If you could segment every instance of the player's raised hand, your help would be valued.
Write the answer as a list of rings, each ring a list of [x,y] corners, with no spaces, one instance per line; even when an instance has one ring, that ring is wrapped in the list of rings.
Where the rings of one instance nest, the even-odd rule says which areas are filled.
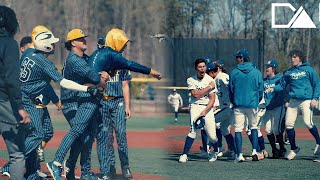
[[[23,109],[21,109],[18,111],[19,115],[22,117],[22,121],[21,119],[20,124],[27,124],[31,122],[30,116],[28,112]]]
[[[311,100],[310,106],[311,108],[315,108],[317,104],[317,101],[313,99],[314,100]]]
[[[151,70],[150,75],[155,78],[159,80],[162,78],[162,74],[160,72],[153,70]]]

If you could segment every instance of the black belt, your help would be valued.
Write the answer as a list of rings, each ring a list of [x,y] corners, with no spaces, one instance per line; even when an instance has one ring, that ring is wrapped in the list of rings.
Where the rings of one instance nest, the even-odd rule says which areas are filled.
[[[204,104],[194,103],[192,104],[198,105],[207,106],[209,104]]]

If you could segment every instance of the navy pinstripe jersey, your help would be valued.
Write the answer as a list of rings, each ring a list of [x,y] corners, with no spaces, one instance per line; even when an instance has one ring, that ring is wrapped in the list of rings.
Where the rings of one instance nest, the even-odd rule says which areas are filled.
[[[23,55],[21,60],[20,61],[20,81],[22,82],[22,86],[21,87],[22,91],[26,93],[30,98],[34,98],[41,94],[45,89],[50,82],[52,80],[56,82],[60,82],[63,78],[61,74],[58,71],[54,64],[48,59],[40,52],[35,50],[31,50],[27,52],[29,53]]]
[[[75,52],[71,51],[70,52],[64,64],[62,71],[63,77],[66,79],[71,80],[80,84],[90,83],[93,84],[98,84],[100,81],[100,75],[94,71],[89,67],[87,63],[88,58],[87,54],[82,57],[78,56]],[[89,93],[84,92],[80,92],[66,89],[61,87],[61,100],[72,99],[76,99],[78,95],[79,96],[82,96],[82,94],[86,94],[89,95]]]
[[[110,48],[111,47],[105,47],[107,48],[102,48],[95,51],[90,57],[88,63],[90,67],[91,67],[97,72],[105,71],[108,72],[111,70],[127,69],[128,70],[145,74],[149,74],[151,70],[151,69],[145,66],[139,64],[133,61],[130,61],[123,57],[122,54]]]
[[[52,86],[50,84],[48,85],[47,86],[41,94],[43,95],[41,102],[46,105],[50,103],[51,100],[53,104],[54,103],[57,103],[59,101],[59,97],[56,94]]]
[[[122,81],[129,81],[132,79],[130,71],[126,70],[115,70],[117,71],[112,71],[114,72],[110,74],[113,75],[110,80],[106,82],[107,86],[107,87],[104,92],[106,94],[110,96],[119,97],[123,97],[123,94]]]

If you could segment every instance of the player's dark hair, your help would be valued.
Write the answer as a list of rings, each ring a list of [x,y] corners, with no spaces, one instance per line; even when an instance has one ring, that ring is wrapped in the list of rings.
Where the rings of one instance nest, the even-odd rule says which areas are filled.
[[[294,56],[298,56],[302,62],[305,62],[306,61],[306,57],[304,53],[302,51],[298,50],[292,50],[291,52],[290,50],[289,57],[292,58]]]
[[[272,69],[274,72],[274,74],[278,74],[279,72],[278,73],[278,68],[272,67]]]
[[[206,63],[207,62],[203,59],[196,59],[195,64],[195,68],[197,68],[198,64],[202,63]]]
[[[227,71],[223,66],[219,66],[219,67],[223,73],[227,73]]]
[[[66,43],[65,41],[65,47],[69,52],[71,50],[72,46],[71,41],[67,41]]]
[[[0,6],[0,29],[3,29],[8,32],[11,37],[15,35],[17,31],[19,26],[18,23],[15,12],[10,8],[5,6]]]
[[[32,40],[30,36],[25,36],[27,37],[23,37],[20,42],[20,48],[26,45],[27,44],[32,43]]]

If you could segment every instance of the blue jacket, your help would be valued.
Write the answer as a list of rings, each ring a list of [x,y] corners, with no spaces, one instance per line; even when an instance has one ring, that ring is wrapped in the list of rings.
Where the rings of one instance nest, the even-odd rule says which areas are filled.
[[[230,97],[231,103],[235,106],[233,107],[248,108],[257,108],[259,103],[262,98],[263,92],[263,79],[261,74],[260,71],[255,68],[251,62],[243,62],[245,63],[238,64],[236,68],[230,73],[230,81],[229,85]]]
[[[306,62],[299,66],[294,66],[287,70],[284,75],[281,79],[279,84],[273,88],[276,91],[280,91],[285,89],[286,85],[290,85],[289,92],[289,98],[291,99],[306,100],[318,99],[320,95],[320,89],[319,78],[317,74],[313,68],[311,67],[309,63]]]
[[[285,101],[285,94],[284,90],[280,90],[282,91],[276,91],[269,93],[265,93],[264,96],[267,110],[271,110],[278,107],[283,105]],[[280,80],[282,76],[280,73],[277,73],[274,77],[270,78],[268,77],[264,78],[264,90],[275,87],[276,85],[280,83]]]
[[[111,70],[117,70],[124,69],[145,74],[150,74],[151,69],[145,66],[139,64],[133,61],[130,61],[124,58],[121,53],[117,52],[108,46],[107,47],[96,50],[90,57],[88,62],[89,66],[95,70],[97,72],[104,71],[108,72]]]

